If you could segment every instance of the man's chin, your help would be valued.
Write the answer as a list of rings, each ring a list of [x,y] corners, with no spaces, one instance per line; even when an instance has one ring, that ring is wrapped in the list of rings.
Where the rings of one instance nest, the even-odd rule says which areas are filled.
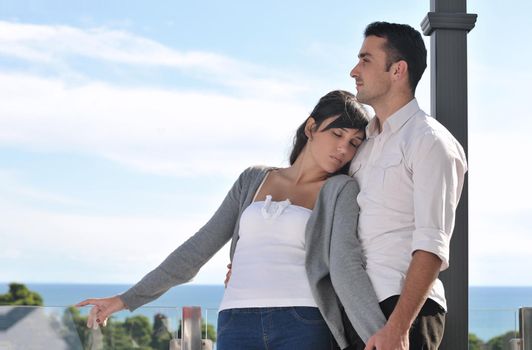
[[[363,93],[359,92],[356,93],[356,98],[358,102],[365,104],[367,104],[367,100],[364,95]]]

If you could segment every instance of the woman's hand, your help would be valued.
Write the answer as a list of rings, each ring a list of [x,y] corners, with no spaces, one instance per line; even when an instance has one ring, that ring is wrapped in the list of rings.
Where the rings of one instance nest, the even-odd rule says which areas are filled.
[[[227,288],[227,284],[228,284],[231,277],[232,269],[232,265],[231,263],[227,265],[228,271],[226,274],[226,277],[224,281],[225,288]]]
[[[87,321],[87,327],[90,328],[96,329],[100,326],[105,326],[107,322],[107,318],[114,313],[125,309],[125,305],[121,299],[117,296],[113,296],[115,297],[101,298],[87,299],[75,305],[76,307],[80,307],[89,305],[93,305],[90,311]]]

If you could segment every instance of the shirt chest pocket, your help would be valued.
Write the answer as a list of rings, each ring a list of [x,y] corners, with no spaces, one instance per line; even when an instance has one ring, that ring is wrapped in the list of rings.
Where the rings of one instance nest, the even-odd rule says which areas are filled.
[[[392,189],[398,184],[400,178],[402,166],[403,159],[401,154],[386,154],[377,159],[373,167],[373,172],[374,184],[382,186],[382,188],[387,190]]]

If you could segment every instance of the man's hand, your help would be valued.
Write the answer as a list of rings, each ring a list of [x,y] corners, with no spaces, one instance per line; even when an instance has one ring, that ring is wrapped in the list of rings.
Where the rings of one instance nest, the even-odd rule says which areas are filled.
[[[375,349],[382,350],[409,350],[409,339],[408,330],[405,332],[398,329],[388,323],[371,337],[368,341],[364,350],[371,350]]]
[[[384,327],[382,328],[369,339],[365,350],[372,350],[376,348],[379,350],[409,350],[409,331],[411,326],[426,300],[430,290],[439,273],[442,261],[435,254],[424,251],[418,250],[415,251],[407,273],[403,290],[393,311]]]

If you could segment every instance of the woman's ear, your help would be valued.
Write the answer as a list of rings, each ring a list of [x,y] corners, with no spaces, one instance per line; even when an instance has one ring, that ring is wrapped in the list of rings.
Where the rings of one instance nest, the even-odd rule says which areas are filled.
[[[307,136],[308,140],[312,140],[312,136],[314,129],[315,131],[316,124],[315,120],[313,117],[309,117],[307,120],[305,127],[305,135]]]

